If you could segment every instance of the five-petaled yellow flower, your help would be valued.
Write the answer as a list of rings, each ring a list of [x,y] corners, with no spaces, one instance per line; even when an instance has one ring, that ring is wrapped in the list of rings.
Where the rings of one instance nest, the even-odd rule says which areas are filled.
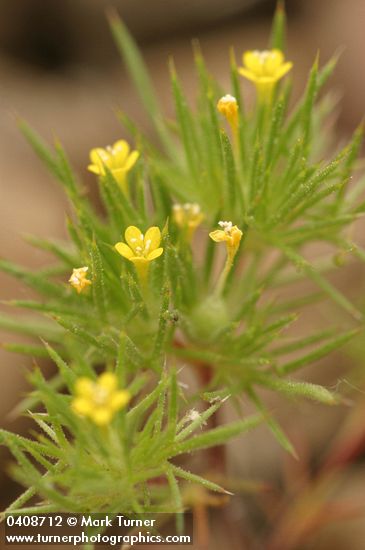
[[[235,225],[233,226],[232,221],[219,221],[218,225],[223,229],[213,231],[209,235],[212,240],[216,242],[224,242],[226,243],[228,258],[229,263],[232,263],[235,256],[239,247],[243,232]]]
[[[102,426],[109,424],[112,420],[116,412],[126,406],[131,397],[129,391],[118,389],[118,383],[116,375],[110,372],[105,372],[99,376],[97,380],[95,381],[86,377],[82,377],[77,380],[75,386],[75,396],[72,402],[72,408],[75,413],[81,416],[88,418],[97,425]]]
[[[228,94],[220,99],[217,104],[217,108],[220,113],[224,116],[230,125],[234,134],[237,131],[238,121],[238,106],[236,98]]]
[[[136,226],[129,226],[125,232],[125,239],[126,243],[122,242],[115,243],[115,248],[119,254],[133,263],[143,284],[147,276],[149,263],[163,254],[163,248],[160,247],[161,239],[161,233],[159,228],[154,226],[149,228],[144,235]]]
[[[107,146],[106,148],[95,148],[90,151],[90,159],[91,163],[88,167],[88,170],[100,176],[104,176],[106,172],[105,167],[109,169],[124,193],[128,193],[127,178],[126,179],[127,174],[133,167],[138,159],[140,154],[137,150],[131,151],[128,143],[124,140],[119,140],[111,146]]]
[[[260,101],[269,102],[271,99],[272,93],[276,83],[292,68],[293,62],[285,61],[283,53],[276,48],[271,50],[257,51],[246,51],[243,55],[243,66],[238,69],[240,74],[253,82],[256,87]]]
[[[204,219],[204,215],[201,211],[200,206],[196,203],[187,203],[183,204],[173,204],[173,219],[178,227],[184,231],[186,231],[186,236],[189,241],[191,240],[193,236],[195,231]]]
[[[91,281],[87,279],[87,277],[88,267],[84,266],[79,268],[74,268],[70,278],[69,277],[69,282],[76,290],[79,294],[86,288],[90,285],[91,285]]]

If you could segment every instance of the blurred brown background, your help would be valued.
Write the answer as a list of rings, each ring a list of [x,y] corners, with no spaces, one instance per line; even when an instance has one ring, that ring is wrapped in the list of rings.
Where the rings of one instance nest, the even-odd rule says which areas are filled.
[[[166,58],[172,54],[190,97],[194,98],[194,70],[191,49],[191,38],[198,38],[209,67],[223,84],[229,85],[228,50],[233,45],[238,54],[246,49],[266,47],[275,2],[260,0],[40,0],[1,0],[0,44],[0,256],[34,267],[45,265],[47,258],[24,243],[22,233],[57,238],[65,237],[64,216],[67,206],[62,191],[43,168],[23,139],[16,126],[16,115],[23,117],[49,141],[56,135],[64,145],[79,175],[93,188],[94,180],[86,170],[89,148],[113,142],[123,134],[113,112],[120,106],[149,130],[134,91],[121,64],[106,23],[105,9],[116,8],[139,42],[167,115],[172,113]],[[288,57],[294,61],[295,95],[302,89],[307,72],[318,50],[323,63],[341,46],[345,47],[335,76],[331,82],[342,99],[337,128],[339,136],[346,136],[364,115],[365,103],[364,53],[365,49],[365,0],[287,0],[287,9],[289,18]],[[271,478],[281,453],[267,432],[260,431],[246,440],[244,458],[240,449],[233,445],[231,457],[233,471]],[[17,403],[24,388],[23,367],[30,363],[23,358],[0,351],[0,413],[5,427],[17,428],[7,418],[7,413]],[[323,430],[329,426],[330,438],[334,432],[334,423],[344,413],[320,410],[321,422],[317,410],[310,407],[289,409],[289,415],[298,416],[298,422],[309,441],[320,446],[323,442]],[[348,548],[362,550],[365,546],[365,533],[356,522],[350,527],[354,535],[349,546],[346,530],[313,548]],[[0,300],[24,296],[27,291],[5,275],[0,274]],[[3,501],[7,503],[13,489],[7,478],[3,479]],[[287,421],[294,438],[298,424]],[[288,418],[288,406],[282,412],[283,421]],[[9,335],[0,335],[2,340],[9,341]]]

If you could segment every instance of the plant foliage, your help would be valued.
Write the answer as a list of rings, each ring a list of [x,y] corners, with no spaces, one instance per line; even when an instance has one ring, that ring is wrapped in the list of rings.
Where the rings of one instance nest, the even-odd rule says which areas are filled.
[[[272,102],[246,107],[241,90],[242,86],[234,54],[230,63],[232,92],[239,106],[236,139],[215,107],[223,91],[207,69],[201,52],[195,48],[195,61],[199,84],[197,104],[190,107],[177,72],[171,63],[171,86],[177,115],[173,123],[165,119],[139,51],[123,23],[113,15],[110,27],[144,106],[153,123],[159,146],[142,133],[123,112],[119,116],[141,154],[138,163],[128,174],[130,194],[123,193],[110,169],[98,181],[105,213],[99,215],[76,177],[59,142],[51,148],[22,120],[19,127],[45,165],[64,188],[73,210],[67,221],[70,239],[66,242],[29,238],[30,245],[47,251],[55,258],[50,270],[35,272],[1,259],[0,268],[38,292],[39,300],[15,300],[8,304],[29,311],[29,318],[0,317],[0,326],[7,330],[36,337],[33,345],[3,344],[8,350],[36,357],[50,356],[59,373],[47,382],[37,368],[30,374],[34,390],[22,405],[41,430],[33,439],[2,431],[0,441],[9,447],[18,463],[13,475],[28,489],[8,510],[32,510],[28,502],[36,495],[36,511],[143,512],[181,510],[184,506],[184,482],[200,483],[207,489],[224,492],[216,483],[192,473],[176,457],[224,443],[264,421],[278,440],[289,452],[296,452],[256,392],[261,387],[295,398],[305,397],[331,406],[340,399],[324,387],[293,378],[295,372],[336,350],[362,328],[363,314],[330,280],[330,272],[340,268],[339,254],[359,252],[349,237],[348,228],[364,213],[365,205],[359,201],[363,180],[349,186],[362,140],[362,128],[357,129],[349,143],[336,151],[328,145],[326,121],[333,108],[329,97],[319,95],[336,64],[332,59],[321,68],[316,58],[302,96],[292,108],[290,78],[276,87]],[[95,378],[102,368],[116,373],[120,387],[127,388],[132,398],[129,406],[117,413],[110,425],[101,428],[74,414],[70,406],[77,377]],[[113,249],[131,224],[143,230],[155,225],[161,229],[163,254],[150,265],[147,283],[143,288],[134,266]],[[293,338],[284,335],[302,309],[327,298],[344,314],[342,323]],[[208,238],[208,232],[216,228],[218,220],[231,220],[244,234],[228,276],[217,284],[223,264],[222,247]],[[213,428],[205,425],[228,398],[239,405],[246,396],[256,407],[259,414]],[[204,219],[193,239],[189,239],[174,220],[173,208],[175,203],[198,204]],[[91,283],[88,292],[77,293],[67,282],[73,268],[87,265]],[[272,47],[284,48],[284,14],[280,7],[273,22]],[[201,386],[187,392],[180,384],[181,364],[191,367]],[[328,256],[312,260],[307,250],[313,243],[325,243]],[[304,289],[296,290],[300,281],[311,281]]]

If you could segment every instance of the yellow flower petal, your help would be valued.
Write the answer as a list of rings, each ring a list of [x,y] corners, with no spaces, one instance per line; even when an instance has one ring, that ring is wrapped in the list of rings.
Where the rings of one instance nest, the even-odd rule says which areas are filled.
[[[231,231],[231,236],[234,242],[240,242],[240,241],[242,237],[243,233],[237,226],[233,226],[232,230]]]
[[[150,242],[148,250],[152,251],[159,247],[161,240],[161,233],[159,228],[155,226],[148,228],[144,240],[145,246],[147,249],[147,244],[150,240]]]
[[[274,83],[279,79],[275,76],[268,76],[264,75],[258,76],[250,71],[249,71],[244,68],[239,68],[238,71],[240,74],[249,80],[257,84],[269,84]]]
[[[163,248],[158,248],[148,254],[147,259],[149,261],[151,261],[157,258],[162,255],[163,251]]]
[[[105,164],[107,164],[110,158],[110,155],[105,149],[101,148],[95,148],[91,150],[90,155],[90,159],[91,163],[101,167]]]
[[[125,162],[123,167],[126,172],[128,171],[134,166],[138,159],[140,155],[141,154],[137,151],[133,151],[128,157]]]
[[[75,385],[75,390],[81,392],[72,400],[71,407],[75,414],[90,418],[96,424],[102,426],[111,422],[115,413],[127,404],[131,397],[130,393],[126,390],[118,390],[118,380],[116,374],[112,372],[104,372],[98,378],[96,382],[88,378],[82,377],[78,379]]]
[[[73,400],[72,404],[72,408],[75,413],[84,416],[88,416],[93,410],[93,405],[92,401],[83,397],[77,397]]]
[[[256,76],[256,74],[247,69],[243,68],[245,67],[239,67],[238,70],[239,74],[243,76],[249,80],[255,82],[257,81],[259,77]]]
[[[124,140],[119,140],[112,145],[113,157],[113,164],[116,166],[121,167],[125,162],[128,156],[130,149],[130,147],[128,143]]]
[[[105,148],[95,148],[91,150],[90,155],[91,162],[88,167],[88,170],[98,175],[104,176],[106,171],[106,167],[112,172],[113,176],[125,194],[128,194],[127,180],[126,177],[127,173],[135,164],[139,156],[139,151],[134,151],[130,152],[130,145],[124,140],[118,140],[111,147],[109,146]]]
[[[95,424],[101,426],[109,424],[112,419],[113,415],[113,411],[110,408],[106,407],[98,407],[94,409],[90,415],[91,419],[93,420]]]
[[[274,49],[268,52],[267,51],[267,56],[264,62],[264,68],[265,72],[273,74],[277,71],[279,67],[283,64],[284,60],[284,57],[283,52],[277,49]]]
[[[291,62],[286,62],[277,70],[276,77],[278,79],[282,78],[282,77],[290,71],[293,66],[293,63]]]
[[[292,67],[292,62],[285,62],[283,53],[277,49],[272,50],[256,51],[248,51],[243,54],[243,66],[238,69],[240,74],[251,81],[256,85],[260,101],[270,102],[275,85]]]
[[[103,175],[104,171],[104,167],[100,167],[100,166],[95,164],[91,164],[87,167],[90,172],[91,172],[98,175]]]
[[[90,398],[93,394],[94,388],[94,383],[91,379],[84,377],[80,377],[80,378],[76,380],[75,387],[75,391],[78,396],[86,398]]]
[[[134,226],[130,226],[126,229],[125,234],[125,239],[130,248],[132,249],[134,253],[137,246],[139,246],[143,245],[143,238],[140,229]]]
[[[121,390],[115,393],[114,393],[109,402],[110,408],[114,411],[116,411],[124,407],[129,401],[131,397],[129,392],[126,390]]]
[[[243,63],[245,67],[249,70],[255,73],[257,73],[261,72],[261,65],[257,52],[253,51],[245,51],[243,55]]]
[[[118,382],[117,378],[115,374],[110,372],[105,372],[99,376],[97,384],[104,389],[109,391],[110,392],[114,391],[117,388]]]
[[[214,231],[209,233],[209,236],[213,241],[218,242],[222,242],[227,240],[227,235],[224,231],[220,230],[216,230]]]
[[[121,256],[126,257],[124,258],[131,259],[134,255],[134,253],[132,249],[126,244],[122,242],[118,242],[117,244],[116,242],[115,248]]]

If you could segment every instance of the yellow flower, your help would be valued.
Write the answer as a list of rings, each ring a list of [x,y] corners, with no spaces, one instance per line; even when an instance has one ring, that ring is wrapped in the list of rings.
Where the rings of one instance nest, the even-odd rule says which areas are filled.
[[[163,252],[163,248],[160,247],[161,237],[161,233],[159,228],[154,226],[147,230],[145,236],[136,226],[129,226],[125,232],[125,239],[126,243],[122,242],[115,243],[115,248],[119,254],[133,263],[142,282],[144,283],[147,276],[149,262],[159,257]]]
[[[71,277],[69,278],[69,282],[76,290],[79,294],[86,288],[90,285],[91,285],[91,281],[86,278],[87,277],[88,267],[84,266],[85,267],[75,268],[74,267]]]
[[[161,233],[159,227],[150,227],[147,231],[145,235],[136,226],[129,226],[125,232],[125,239],[127,243],[119,242],[115,245],[116,250],[123,256],[135,264],[145,264],[157,258],[163,253],[163,248],[159,247],[161,240]]]
[[[126,406],[131,397],[127,390],[118,390],[118,384],[116,375],[109,372],[105,372],[98,377],[97,382],[83,376],[76,381],[75,388],[75,396],[72,402],[72,408],[75,413],[81,416],[86,417],[93,421],[97,425],[102,426],[110,423],[117,411]]]
[[[228,259],[231,264],[237,252],[242,236],[242,232],[237,226],[233,226],[232,222],[228,221],[219,221],[218,225],[223,229],[213,231],[209,235],[212,240],[216,242],[224,242],[226,243]]]
[[[253,82],[256,86],[260,101],[270,101],[275,84],[292,68],[293,62],[285,61],[283,53],[277,49],[260,51],[246,51],[243,55],[243,67],[238,69],[240,74]]]
[[[209,233],[211,239],[216,242],[226,242],[227,256],[224,268],[220,275],[215,291],[218,296],[221,293],[225,285],[227,277],[232,267],[234,258],[238,250],[243,232],[235,225],[234,227],[231,221],[219,221],[218,224],[222,229],[216,230]]]
[[[187,236],[188,240],[191,240],[196,229],[200,225],[204,218],[204,214],[202,213],[198,204],[194,203],[186,203],[184,204],[177,204],[173,205],[173,218],[177,226],[181,229],[185,231]]]
[[[236,98],[228,94],[224,96],[218,101],[217,106],[218,111],[224,116],[230,125],[233,132],[236,132],[237,127],[238,123],[238,106]]]
[[[130,145],[124,140],[119,140],[111,146],[107,146],[106,148],[95,148],[90,151],[90,159],[91,163],[88,167],[88,170],[100,176],[104,176],[106,172],[105,167],[109,169],[120,186],[123,192],[127,193],[128,191],[126,176],[128,172],[132,169],[139,157],[139,152],[136,150],[130,152]]]

